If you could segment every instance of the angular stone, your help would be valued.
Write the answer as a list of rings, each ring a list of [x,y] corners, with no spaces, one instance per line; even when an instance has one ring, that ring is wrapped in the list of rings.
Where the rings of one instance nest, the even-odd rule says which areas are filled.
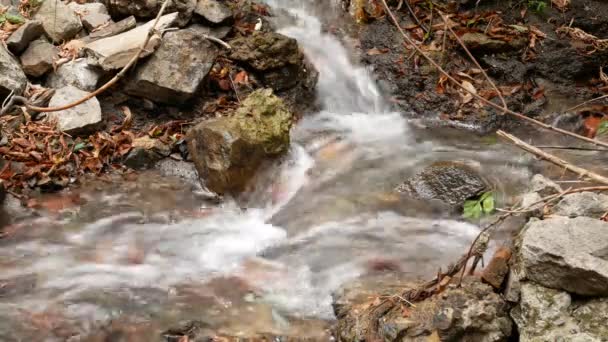
[[[287,65],[302,65],[303,55],[299,48],[296,40],[274,32],[255,32],[249,36],[236,38],[230,41],[232,48],[230,52],[230,58],[237,61],[242,62],[259,71],[264,71],[283,67]]]
[[[491,261],[483,271],[481,276],[484,281],[489,284],[496,289],[500,289],[509,271],[509,261],[512,254],[510,249],[506,247],[500,247],[495,253]]]
[[[151,18],[156,16],[162,5],[165,0],[107,0],[106,4],[112,16],[122,17],[132,15],[141,18]],[[181,27],[185,26],[191,19],[193,11],[196,6],[196,0],[171,0],[168,5],[165,13],[178,12],[178,17],[176,20],[176,24]]]
[[[101,108],[98,100],[94,97],[79,105],[63,111],[48,113],[48,119],[57,121],[58,129],[69,134],[83,134],[90,133],[98,129],[103,122]],[[89,93],[72,86],[67,86],[57,90],[50,101],[49,106],[52,107],[65,105],[82,98]]]
[[[152,167],[160,160],[168,156],[171,152],[170,147],[157,139],[153,139],[147,136],[135,139],[132,144],[133,149],[129,152],[124,161],[125,165],[131,168],[140,170],[144,169],[148,169]]]
[[[22,53],[28,46],[32,41],[38,38],[45,33],[41,22],[34,20],[30,20],[21,26],[7,39],[6,44],[10,51],[16,54]]]
[[[48,37],[55,43],[60,43],[69,40],[82,30],[82,24],[79,17],[62,1],[46,0],[42,2],[33,18],[41,22]]]
[[[2,100],[12,92],[13,92],[17,95],[21,95],[27,84],[28,80],[19,63],[7,49],[0,43],[0,100]]]
[[[34,77],[39,77],[45,74],[53,68],[54,57],[58,54],[58,50],[54,45],[50,43],[44,37],[37,40],[33,41],[20,57],[23,70],[27,75]]]
[[[115,23],[113,22],[95,31],[90,33],[86,39],[87,43],[96,40],[104,38],[111,37],[124,32],[132,29],[136,27],[136,20],[134,16],[130,16],[120,21]]]
[[[396,188],[397,192],[404,193],[414,197],[426,200],[437,200],[449,206],[454,209],[461,207],[466,200],[480,194],[487,188],[486,184],[476,171],[463,163],[455,162],[439,162],[430,165],[413,177],[407,180]]]
[[[542,201],[542,197],[536,192],[530,192],[523,195],[521,201],[521,208],[529,208],[529,216],[540,217],[542,216],[542,211],[544,207],[545,203]]]
[[[100,66],[105,70],[111,70],[123,68],[137,52],[146,39],[149,31],[154,26],[154,19],[145,24],[128,31],[115,36],[97,40],[86,45],[85,50],[91,64],[95,64]],[[171,26],[177,18],[178,13],[170,13],[172,14],[163,15],[160,19],[156,29],[160,31]],[[153,35],[140,57],[144,57],[153,53],[160,44],[161,38]]]
[[[520,251],[517,259],[521,266],[525,277],[547,287],[565,290],[572,293],[588,296],[595,296],[608,295],[608,223],[600,220],[583,217],[573,218],[555,217],[546,220],[529,222],[522,233]]]
[[[178,104],[191,98],[195,95],[201,83],[210,70],[219,52],[217,46],[200,35],[196,29],[190,28],[166,33],[157,51],[137,69],[136,73],[126,90],[130,94],[143,97],[158,102]]]
[[[70,85],[85,91],[93,91],[97,88],[97,84],[103,72],[96,67],[90,66],[85,58],[81,58],[66,63],[62,65],[54,72],[47,76],[46,87],[58,89]]]
[[[556,183],[540,174],[536,174],[532,177],[529,189],[530,192],[537,192],[542,198],[563,192],[563,189]]]
[[[237,193],[242,191],[264,161],[284,153],[289,147],[289,133],[292,122],[292,114],[287,109],[282,100],[275,96],[270,89],[262,89],[254,92],[247,97],[233,115],[206,121],[190,129],[187,136],[189,152],[196,166],[200,177],[209,189],[219,194],[230,193]]]
[[[103,25],[111,21],[111,18],[104,4],[100,3],[90,3],[80,4],[72,2],[67,5],[71,9],[79,16],[84,27],[90,32]]]
[[[198,0],[194,13],[198,14],[211,23],[216,24],[220,24],[226,21],[231,18],[233,14],[231,10],[225,5],[219,1],[215,0]]]
[[[553,208],[553,214],[556,215],[570,217],[586,216],[595,218],[599,218],[608,211],[608,196],[591,192],[582,192],[580,193],[575,193],[567,195]]]

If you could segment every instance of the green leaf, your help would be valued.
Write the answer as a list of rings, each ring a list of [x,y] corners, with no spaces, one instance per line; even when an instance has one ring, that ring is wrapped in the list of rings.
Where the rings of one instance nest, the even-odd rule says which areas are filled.
[[[25,22],[25,18],[18,14],[14,14],[6,13],[5,16],[6,20],[12,24],[18,24],[18,25],[26,23]]]
[[[598,126],[597,134],[604,134],[608,133],[608,120],[602,120],[600,123],[599,128]]]
[[[73,149],[73,152],[77,152],[85,148],[86,148],[87,144],[85,142],[81,142],[81,143],[76,144]]]
[[[464,207],[464,211],[463,216],[466,218],[472,219],[476,219],[480,218],[483,210],[479,201],[471,200],[469,200],[465,202]]]
[[[4,23],[6,20],[6,18],[4,14],[3,14],[1,15],[0,16],[0,25]]]
[[[486,214],[492,214],[495,208],[495,202],[494,197],[491,192],[490,194],[489,192],[490,196],[486,197],[482,202],[483,212]]]

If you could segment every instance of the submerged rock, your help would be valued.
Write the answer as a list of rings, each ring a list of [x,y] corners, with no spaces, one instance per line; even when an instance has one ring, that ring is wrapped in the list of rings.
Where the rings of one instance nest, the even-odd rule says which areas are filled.
[[[85,91],[94,91],[97,87],[98,82],[103,73],[97,68],[89,65],[85,58],[81,58],[66,63],[62,65],[54,72],[47,77],[46,86],[55,89],[64,87],[70,85]]]
[[[605,341],[605,337],[608,336],[608,327],[605,323],[608,319],[608,299],[575,300],[566,292],[547,288],[531,283],[523,283],[521,290],[521,299],[518,305],[511,311],[511,315],[518,327],[521,342],[550,342],[562,340],[567,341]]]
[[[48,118],[51,120],[56,120],[58,129],[69,134],[83,134],[92,132],[99,128],[103,121],[101,109],[99,101],[94,97],[79,105],[63,111],[49,113]],[[82,98],[89,93],[70,85],[56,90],[49,103],[50,107],[60,106],[65,105]]]
[[[34,77],[39,77],[45,74],[53,68],[53,62],[55,57],[58,53],[58,49],[54,45],[50,43],[44,37],[37,40],[33,41],[21,56],[20,58],[23,70],[27,75]]]
[[[271,89],[262,89],[251,93],[242,103],[241,107],[231,116],[208,120],[192,128],[188,133],[188,145],[190,153],[200,176],[209,189],[220,194],[229,193],[237,193],[243,190],[245,186],[265,160],[280,155],[288,150],[290,140],[289,133],[292,122],[292,113],[288,111],[282,100],[273,94]]]
[[[40,21],[48,37],[55,43],[61,43],[69,40],[78,34],[82,29],[82,24],[79,18],[74,11],[67,6],[63,1],[47,1],[42,2],[35,15],[34,14],[34,19]]]
[[[526,278],[546,287],[564,290],[576,294],[588,296],[608,296],[608,233],[608,223],[600,220],[583,217],[574,218],[556,217],[550,219],[533,221],[528,223],[521,236],[521,245],[517,259]]]
[[[144,42],[150,30],[154,24],[154,19],[145,24],[123,33],[107,38],[97,40],[86,45],[85,50],[91,64],[99,65],[105,70],[110,70],[119,69],[125,66],[136,53]],[[177,13],[171,13],[161,17],[156,28],[159,32],[171,26],[177,18]],[[153,53],[160,44],[160,38],[155,36],[150,39],[146,47],[140,57],[144,57]]]
[[[217,46],[205,39],[195,26],[187,29],[166,33],[156,53],[143,63],[137,70],[132,80],[126,89],[128,93],[146,98],[156,102],[179,104],[194,96],[203,80],[211,69],[219,52]]]
[[[0,98],[2,100],[12,92],[18,95],[21,95],[27,84],[28,80],[19,63],[7,49],[0,43]]]
[[[476,171],[463,163],[453,162],[438,162],[427,167],[416,175],[407,180],[396,188],[397,192],[407,194],[416,198],[427,200],[437,200],[447,205],[454,210],[462,206],[466,200],[481,194],[487,187],[485,182]]]
[[[40,37],[44,33],[44,29],[41,22],[34,20],[29,20],[24,24],[20,26],[17,30],[10,35],[6,42],[8,49],[15,54],[19,54],[23,52],[28,46],[32,41]]]

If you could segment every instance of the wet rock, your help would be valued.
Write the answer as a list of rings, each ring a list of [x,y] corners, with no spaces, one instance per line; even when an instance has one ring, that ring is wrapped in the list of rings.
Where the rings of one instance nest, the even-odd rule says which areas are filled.
[[[188,148],[201,178],[210,190],[220,193],[237,193],[243,190],[248,181],[252,178],[259,167],[266,160],[284,153],[289,147],[289,133],[292,122],[292,115],[288,110],[281,99],[275,96],[270,89],[262,89],[254,92],[246,98],[232,116],[209,120],[194,127],[188,132]]]
[[[154,19],[145,24],[128,31],[115,36],[97,40],[87,44],[84,48],[91,64],[99,65],[105,70],[110,70],[119,69],[125,66],[138,50],[145,40],[151,27],[154,25]],[[177,18],[177,13],[171,13],[161,17],[156,28],[159,32],[171,26]],[[161,39],[157,36],[153,36],[148,43],[145,50],[142,53],[141,57],[147,56],[154,52],[160,44]]]
[[[521,49],[521,48],[525,47],[526,40],[521,38],[515,38],[509,42],[497,39],[494,39],[483,33],[471,32],[467,32],[461,36],[461,39],[468,49],[473,53],[488,54],[497,53]]]
[[[6,187],[3,180],[0,179],[0,206],[2,206],[6,197]]]
[[[558,289],[585,296],[608,295],[608,233],[608,223],[600,220],[583,217],[573,218],[555,217],[545,220],[538,220],[529,222],[524,229],[521,239],[521,245],[517,259],[525,277],[547,287]]]
[[[194,27],[182,30],[166,33],[156,53],[143,63],[137,70],[132,80],[126,90],[129,94],[140,96],[158,102],[178,104],[189,99],[194,96],[203,80],[210,70],[219,52],[218,46],[205,39]]]
[[[47,77],[46,86],[50,88],[62,88],[69,85],[85,91],[94,91],[97,87],[98,82],[103,73],[97,68],[89,65],[85,58],[81,58],[66,63],[62,65],[54,72]]]
[[[520,84],[525,78],[527,71],[526,65],[522,62],[509,56],[500,54],[498,55],[489,55],[483,56],[479,59],[488,67],[488,74],[509,84]]]
[[[90,3],[80,4],[72,2],[67,5],[71,9],[79,16],[84,27],[90,32],[112,20],[104,4],[100,3]]]
[[[536,174],[532,177],[529,189],[529,191],[533,192],[537,192],[542,198],[563,192],[563,189],[556,183],[540,174]]]
[[[41,22],[34,20],[29,20],[24,24],[19,27],[16,31],[12,33],[10,37],[7,39],[6,44],[9,50],[15,54],[19,54],[23,52],[28,46],[32,41],[38,38],[45,33]]]
[[[440,295],[429,298],[404,311],[400,305],[386,308],[385,304],[371,303],[375,293],[363,293],[359,291],[367,301],[361,301],[348,304],[353,301],[338,297],[334,300],[347,305],[335,313],[338,319],[337,336],[339,341],[367,341],[376,336],[383,341],[504,341],[511,335],[512,327],[506,302],[488,285],[467,279],[462,288],[450,287]],[[375,287],[376,293],[400,293],[408,285],[402,284],[393,288]],[[349,291],[348,296],[354,297],[357,292]],[[374,311],[369,310],[370,305],[377,305]],[[379,315],[369,315],[374,312]]]
[[[215,0],[198,0],[194,13],[195,13],[201,16],[209,22],[215,24],[220,24],[226,21],[231,18],[233,14],[231,10],[225,5],[219,1]]]
[[[99,128],[103,122],[101,108],[99,102],[95,97],[79,105],[63,111],[48,113],[48,119],[57,121],[57,127],[61,130],[69,134],[83,134],[92,132]],[[87,92],[70,85],[56,90],[49,103],[50,107],[60,106],[65,105],[82,98],[88,94]]]
[[[79,17],[62,1],[43,1],[33,18],[33,19],[41,22],[48,37],[55,43],[59,43],[70,40],[72,38],[82,30],[82,24]]]
[[[608,196],[591,192],[582,192],[580,193],[575,193],[567,195],[553,208],[553,214],[563,216],[570,217],[589,216],[587,217],[599,218],[608,211]]]
[[[20,96],[24,90],[28,81],[19,63],[7,49],[0,43],[0,99],[3,99],[12,92]]]
[[[132,29],[136,27],[136,20],[134,16],[130,16],[116,23],[112,22],[105,26],[89,34],[87,42],[89,42],[100,39],[114,36]]]
[[[174,160],[170,158],[166,158],[158,162],[156,166],[157,166],[161,175],[165,177],[175,177],[180,178],[198,190],[201,188],[200,182],[197,170],[193,163],[188,162],[179,160]]]
[[[230,41],[232,48],[230,54],[230,58],[237,61],[242,62],[259,71],[265,71],[280,68],[289,65],[298,65],[302,63],[303,55],[299,48],[296,40],[275,32],[256,32],[249,36],[236,38]]]
[[[425,200],[437,200],[445,204],[454,210],[461,207],[465,200],[476,196],[480,194],[487,188],[486,184],[476,171],[463,163],[453,162],[439,162],[429,166],[397,187],[396,191],[417,198]]]
[[[132,15],[141,18],[151,18],[156,16],[162,5],[165,0],[105,0],[105,4],[113,17],[122,17]],[[178,16],[176,20],[176,24],[181,27],[185,26],[191,19],[192,15],[197,3],[197,0],[172,0],[165,11],[167,13],[177,12]]]
[[[21,56],[20,58],[23,70],[27,75],[34,77],[39,77],[45,74],[53,68],[54,57],[58,54],[58,50],[54,45],[50,43],[44,37],[37,40],[33,41]]]
[[[562,341],[604,341],[608,333],[608,329],[605,324],[607,317],[608,301],[604,299],[582,300],[576,301],[566,292],[547,288],[531,283],[523,283],[521,290],[521,301],[510,313],[517,325],[520,335],[520,341],[524,342],[529,341],[539,342]]]
[[[509,271],[509,261],[512,254],[510,249],[506,247],[500,247],[495,253],[492,259],[488,265],[483,271],[481,276],[484,282],[489,284],[496,289],[500,289],[502,286]]]
[[[153,139],[147,136],[135,139],[132,144],[133,149],[129,152],[124,161],[125,165],[131,168],[141,170],[151,168],[160,160],[170,155],[171,151],[170,147],[157,139]]]

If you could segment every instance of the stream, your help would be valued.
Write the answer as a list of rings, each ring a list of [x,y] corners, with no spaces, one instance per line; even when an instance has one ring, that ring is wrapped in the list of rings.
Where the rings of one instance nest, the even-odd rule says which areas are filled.
[[[462,160],[480,171],[495,187],[503,204],[520,191],[531,176],[533,161],[510,148],[467,133],[446,128],[422,129],[390,109],[369,71],[353,62],[350,52],[334,35],[324,33],[318,13],[325,12],[304,1],[266,1],[275,8],[283,8],[296,18],[279,31],[298,40],[321,75],[317,89],[322,110],[301,120],[292,133],[292,146],[288,155],[260,175],[256,188],[248,195],[246,205],[227,200],[220,205],[205,202],[184,183],[151,170],[132,180],[91,181],[75,191],[83,202],[64,210],[24,222],[16,237],[0,241],[0,341],[85,341],[119,326],[130,334],[124,341],[154,341],[166,330],[194,320],[218,333],[233,336],[268,334],[329,340],[328,325],[334,319],[331,293],[347,282],[377,272],[373,264],[386,263],[412,281],[428,277],[463,254],[480,229],[476,226],[425,203],[398,197],[391,190],[432,162]]]

